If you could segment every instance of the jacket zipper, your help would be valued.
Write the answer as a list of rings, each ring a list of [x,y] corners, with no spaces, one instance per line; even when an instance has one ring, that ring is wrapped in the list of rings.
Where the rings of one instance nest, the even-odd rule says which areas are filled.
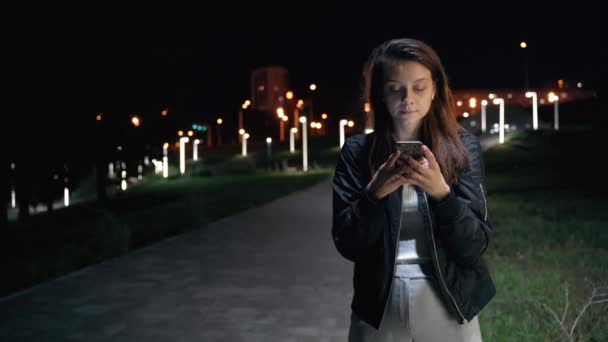
[[[485,195],[482,184],[481,183],[479,184],[483,200],[484,206],[484,221],[487,221],[487,213],[488,215],[487,208],[487,202],[485,196]]]
[[[397,239],[395,245],[395,253],[390,283],[389,288],[389,292],[387,301],[386,301],[384,310],[379,327],[379,331],[381,329],[384,318],[386,314],[387,307],[391,297],[393,285],[393,279],[395,271],[397,257],[398,251],[399,242],[401,226],[403,214],[402,212],[403,208],[403,188],[403,184],[401,189],[402,195],[399,213],[400,218],[399,219],[398,232]]]
[[[443,278],[439,264],[438,259],[436,246],[434,236],[433,229],[427,197],[425,192],[423,192],[425,200],[427,207],[427,214],[429,222],[431,229],[431,235],[433,246],[433,250],[435,255],[435,259],[438,273],[444,288],[452,300],[458,312],[462,318],[465,325],[468,327],[469,323],[460,310],[454,298],[450,292]]]

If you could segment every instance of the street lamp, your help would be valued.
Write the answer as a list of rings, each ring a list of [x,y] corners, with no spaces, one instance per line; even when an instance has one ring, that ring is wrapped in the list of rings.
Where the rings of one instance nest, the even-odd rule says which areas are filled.
[[[533,91],[530,91],[525,93],[526,98],[532,98],[533,110],[533,129],[536,130],[538,129],[538,118],[537,97],[537,93]]]
[[[223,122],[224,121],[220,118],[218,118],[216,122],[217,122],[217,145],[220,146],[221,144],[221,133],[220,129]]]
[[[280,141],[284,141],[284,122],[283,118],[286,117],[285,114],[284,110],[282,107],[278,107],[276,111],[280,122],[279,125],[280,132],[279,133],[279,137]]]
[[[242,137],[243,137],[242,142],[242,156],[247,156],[247,139],[249,138],[249,134],[248,133],[244,133]]]
[[[303,154],[303,171],[307,171],[308,169],[308,157],[307,152],[308,154],[307,147],[307,119],[304,115],[299,119],[302,124],[302,134]]]
[[[559,97],[551,91],[549,94],[549,102],[553,102],[554,104],[554,128],[556,131],[559,130],[559,112],[558,103]]]
[[[165,142],[163,145],[163,178],[168,178],[168,151],[169,143]]]
[[[526,50],[527,48],[527,44],[524,40],[520,43],[520,47],[523,51],[524,66],[525,80],[525,89],[527,90],[529,87],[528,65],[528,59]]]
[[[295,135],[297,132],[297,128],[293,127],[290,130],[290,153],[294,153],[295,151]]]
[[[238,125],[239,131],[243,129],[243,111],[248,108],[251,103],[251,101],[250,100],[246,100],[241,106],[241,109],[239,110],[238,117]],[[239,136],[239,142],[241,142],[241,136],[245,133],[240,133]]]
[[[66,184],[66,186],[64,186],[64,206],[67,207],[69,206],[70,200],[69,193],[69,189]]]
[[[481,129],[482,133],[485,133],[486,131],[486,107],[488,103],[488,101],[484,99],[484,100],[481,101]]]
[[[499,143],[504,143],[504,99],[502,98],[495,98],[493,101],[494,104],[498,104],[500,107],[499,128]]]
[[[200,144],[200,140],[199,139],[195,139],[193,143],[193,160],[196,161],[198,160],[198,145]]]
[[[185,148],[186,148],[185,144],[189,142],[189,138],[187,137],[181,137],[179,143],[180,141],[180,173],[183,174],[185,173]]]
[[[312,121],[315,117],[314,112],[314,93],[317,89],[317,85],[313,83],[311,84],[310,84],[309,88],[311,92],[310,95],[310,107],[309,112],[308,114]],[[314,134],[314,131],[313,131],[311,135]]]
[[[267,137],[266,141],[267,145],[267,160],[268,168],[270,171],[271,167],[271,147],[272,139],[271,137]]]
[[[16,193],[14,187],[12,187],[11,190],[11,208],[16,208]]]
[[[127,175],[126,170],[123,169],[121,172],[121,179],[122,177],[121,183],[121,187],[122,191],[126,191],[127,189],[127,183],[126,179]]]
[[[340,147],[341,149],[345,141],[345,130],[344,126],[347,125],[348,121],[344,119],[341,119],[339,123],[339,131],[340,143]]]

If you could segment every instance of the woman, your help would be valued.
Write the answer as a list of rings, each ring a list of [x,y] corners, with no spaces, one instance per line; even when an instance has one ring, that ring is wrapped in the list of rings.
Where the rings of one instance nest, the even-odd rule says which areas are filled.
[[[435,51],[423,42],[412,39],[396,39],[385,42],[374,50],[365,69],[365,97],[373,113],[374,129],[372,133],[355,135],[347,139],[341,151],[333,179],[333,213],[332,234],[335,245],[340,254],[354,263],[352,312],[349,341],[481,341],[477,314],[494,296],[496,291],[488,270],[481,257],[487,248],[492,227],[489,221],[483,186],[484,171],[481,149],[477,138],[459,125],[456,120],[453,100],[444,69]],[[418,160],[401,154],[395,147],[396,141],[423,141],[423,157]]]

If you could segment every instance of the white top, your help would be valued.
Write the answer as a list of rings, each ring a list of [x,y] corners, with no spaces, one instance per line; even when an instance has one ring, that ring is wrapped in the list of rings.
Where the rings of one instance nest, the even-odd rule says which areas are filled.
[[[404,184],[402,190],[402,212],[397,259],[401,261],[407,260],[407,265],[398,264],[396,268],[397,275],[404,276],[432,276],[433,272],[431,263],[432,261],[430,247],[426,235],[422,214],[418,208],[418,198],[414,185]],[[419,264],[425,264],[423,268]]]

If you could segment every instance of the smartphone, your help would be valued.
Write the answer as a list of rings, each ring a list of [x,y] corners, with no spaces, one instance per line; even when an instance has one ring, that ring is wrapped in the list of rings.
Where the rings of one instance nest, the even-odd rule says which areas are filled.
[[[419,159],[423,157],[422,151],[422,147],[423,143],[420,141],[397,141],[396,144],[397,149],[401,150],[402,154],[406,154],[411,157],[415,159]]]

